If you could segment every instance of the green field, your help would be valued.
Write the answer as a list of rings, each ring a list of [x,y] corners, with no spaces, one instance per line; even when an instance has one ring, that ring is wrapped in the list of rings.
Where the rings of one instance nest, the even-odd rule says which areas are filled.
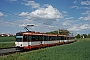
[[[14,42],[15,41],[15,37],[0,37],[0,42]]]
[[[15,43],[13,42],[9,43],[7,42],[5,43],[0,43],[0,48],[5,48],[14,47],[15,45]]]
[[[4,56],[6,57],[1,57],[0,60],[90,60],[90,39],[82,39],[77,42],[69,44],[61,45],[52,47],[44,48],[37,50],[35,50],[28,52],[22,54],[18,53],[12,55]]]
[[[15,37],[0,37],[0,48],[1,48],[14,47],[15,46],[14,41],[15,43]]]

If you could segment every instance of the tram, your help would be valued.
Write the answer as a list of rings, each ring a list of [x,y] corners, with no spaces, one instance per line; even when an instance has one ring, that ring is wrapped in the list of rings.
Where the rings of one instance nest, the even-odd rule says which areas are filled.
[[[28,49],[34,49],[38,48],[47,47],[58,45],[64,44],[68,43],[75,42],[75,38],[74,40],[75,37],[74,36],[70,36],[57,34],[50,34],[38,32],[27,31],[29,32],[20,32],[16,33],[16,38],[15,45],[16,49],[24,50],[25,48],[25,50]]]

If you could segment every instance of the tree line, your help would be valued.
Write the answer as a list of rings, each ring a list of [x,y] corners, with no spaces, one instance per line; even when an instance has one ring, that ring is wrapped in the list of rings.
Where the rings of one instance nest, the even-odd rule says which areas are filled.
[[[48,32],[45,33],[52,34],[59,34],[66,35],[70,35],[70,33],[73,37],[73,33],[72,33],[67,30],[63,29],[59,29],[54,31]],[[74,37],[77,38],[90,38],[90,34],[78,34]]]
[[[79,38],[90,38],[90,34],[80,34],[82,35],[78,34],[74,37]]]
[[[65,35],[69,35],[71,33],[67,30],[63,29],[59,29],[54,31],[48,32],[45,33],[52,34],[60,34]]]

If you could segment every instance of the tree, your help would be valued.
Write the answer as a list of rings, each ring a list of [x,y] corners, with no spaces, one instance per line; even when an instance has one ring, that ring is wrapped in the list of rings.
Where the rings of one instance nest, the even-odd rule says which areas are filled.
[[[67,30],[62,29],[60,30],[59,28],[59,34],[68,35],[69,35],[70,32]]]
[[[76,38],[80,38],[80,34],[77,34]]]
[[[87,38],[87,34],[83,34],[84,38]]]
[[[90,38],[90,34],[88,34],[88,38]]]
[[[54,34],[59,34],[57,33],[65,35],[69,35],[70,32],[67,30],[63,29],[59,29],[59,30],[48,32],[45,33]]]
[[[49,32],[45,32],[47,33],[50,34],[58,34],[58,31],[53,31]]]
[[[87,38],[88,37],[87,34],[82,34],[81,37],[83,38]]]

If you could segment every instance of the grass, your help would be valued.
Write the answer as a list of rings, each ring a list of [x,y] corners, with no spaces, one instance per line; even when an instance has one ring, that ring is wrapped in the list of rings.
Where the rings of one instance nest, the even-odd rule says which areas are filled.
[[[14,44],[15,40],[15,37],[0,37],[0,48],[4,48],[13,47],[15,46],[15,42]]]
[[[15,41],[15,37],[0,37],[0,42],[14,42]]]
[[[90,60],[90,40],[88,39],[87,39],[77,42],[69,44],[56,46],[52,47],[44,48],[38,50],[34,50],[29,52],[27,52],[23,54],[18,53],[11,55],[9,55],[5,57],[1,57],[0,59],[3,60]]]
[[[5,48],[14,47],[15,45],[15,43],[13,42],[11,43],[0,43],[0,48]]]

